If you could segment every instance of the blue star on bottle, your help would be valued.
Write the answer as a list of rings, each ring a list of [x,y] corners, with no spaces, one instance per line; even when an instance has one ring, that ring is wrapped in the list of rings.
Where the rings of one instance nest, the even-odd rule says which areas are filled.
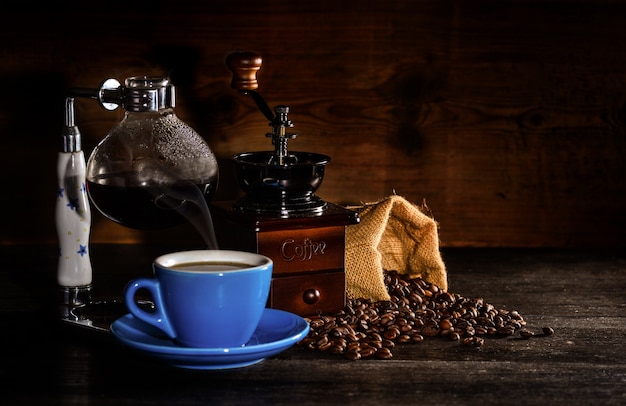
[[[85,183],[83,182],[80,189],[80,192],[86,193],[87,191],[87,189]]]
[[[72,210],[78,209],[79,207],[79,202],[78,198],[70,198],[66,206],[70,208]]]
[[[87,246],[85,245],[79,245],[80,248],[79,249],[77,252],[81,257],[87,254]]]
[[[64,194],[64,188],[59,188],[57,192],[57,196],[58,198],[62,198]]]

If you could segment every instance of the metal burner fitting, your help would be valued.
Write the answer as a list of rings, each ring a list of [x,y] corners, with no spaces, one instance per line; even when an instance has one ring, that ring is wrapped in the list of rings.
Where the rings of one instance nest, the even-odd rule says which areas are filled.
[[[293,133],[287,133],[286,128],[293,128],[293,123],[288,118],[289,108],[288,106],[280,105],[275,108],[276,115],[270,123],[273,129],[271,133],[267,133],[266,136],[272,138],[272,143],[275,149],[270,164],[279,165],[286,165],[298,163],[295,155],[290,155],[288,151],[288,140],[297,138],[297,134]]]

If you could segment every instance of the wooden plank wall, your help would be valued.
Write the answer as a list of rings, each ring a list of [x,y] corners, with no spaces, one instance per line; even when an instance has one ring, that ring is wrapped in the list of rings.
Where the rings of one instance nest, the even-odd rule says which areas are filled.
[[[344,1],[237,0],[210,2],[160,0],[151,2],[69,2],[48,11],[18,2],[4,8],[0,34],[0,135],[3,194],[0,243],[56,242],[53,213],[56,184],[56,153],[63,115],[63,93],[69,87],[97,87],[104,78],[169,73],[178,87],[177,114],[203,134],[221,161],[221,179],[217,199],[232,199],[238,194],[229,159],[233,153],[271,148],[265,136],[267,123],[250,100],[229,89],[230,74],[224,62],[226,55],[235,50],[254,50],[264,56],[259,89],[270,105],[289,104],[298,136],[290,148],[327,154],[333,157],[318,195],[331,202],[350,204],[377,200],[394,192],[416,203],[426,202],[440,226],[442,246],[600,247],[626,245],[626,136],[624,132],[626,116],[626,2],[601,0],[541,1],[432,0]],[[119,227],[95,213],[92,242],[117,242],[198,240],[194,230],[187,227],[148,234]],[[86,151],[91,151],[123,113],[105,111],[91,100],[78,101],[77,113]]]

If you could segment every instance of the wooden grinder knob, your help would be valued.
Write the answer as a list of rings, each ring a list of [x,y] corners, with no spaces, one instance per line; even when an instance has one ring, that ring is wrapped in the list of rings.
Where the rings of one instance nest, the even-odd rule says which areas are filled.
[[[261,56],[255,53],[247,51],[240,51],[228,55],[226,62],[228,67],[233,72],[233,76],[230,87],[240,91],[252,91],[258,89],[258,83],[256,75],[262,64],[262,60]]]

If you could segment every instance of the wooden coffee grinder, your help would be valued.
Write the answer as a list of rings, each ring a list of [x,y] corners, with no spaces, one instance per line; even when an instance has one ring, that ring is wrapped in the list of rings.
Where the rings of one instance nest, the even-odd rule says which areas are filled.
[[[342,309],[346,303],[345,251],[345,230],[347,225],[359,223],[358,213],[318,198],[315,193],[322,181],[326,164],[331,160],[328,156],[310,152],[293,152],[288,150],[288,141],[297,136],[286,131],[294,125],[288,118],[289,106],[276,106],[274,113],[256,90],[258,86],[256,75],[262,64],[261,56],[250,52],[237,52],[228,56],[227,63],[233,74],[231,87],[252,97],[273,130],[265,136],[272,138],[273,151],[244,152],[234,156],[236,177],[245,196],[235,201],[212,202],[211,209],[215,230],[220,248],[255,252],[270,257],[275,263],[268,307],[285,310],[304,316],[332,312]]]

